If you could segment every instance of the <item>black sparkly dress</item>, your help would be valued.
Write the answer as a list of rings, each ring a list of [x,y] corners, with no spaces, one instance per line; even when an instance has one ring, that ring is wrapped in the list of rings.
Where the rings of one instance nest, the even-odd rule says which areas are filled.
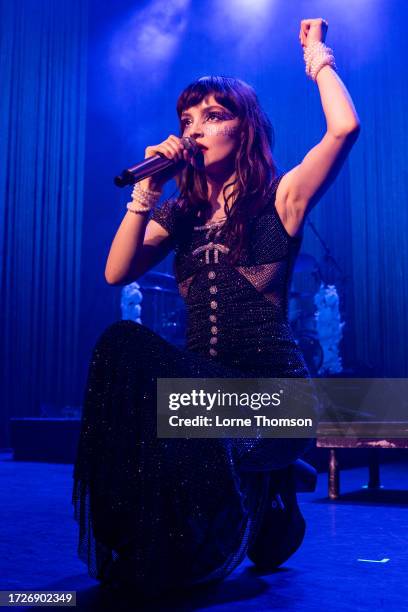
[[[312,442],[308,439],[249,439],[236,442],[225,439],[158,439],[156,435],[156,378],[257,377],[308,377],[309,373],[287,320],[287,294],[292,269],[302,239],[288,236],[275,208],[275,195],[280,176],[275,181],[270,198],[257,218],[252,220],[250,250],[235,267],[227,263],[228,246],[219,238],[220,224],[201,226],[183,214],[175,200],[168,200],[151,216],[171,234],[175,250],[174,271],[187,311],[187,344],[185,350],[175,347],[146,327],[130,321],[120,321],[110,326],[97,341],[90,366],[84,400],[81,431],[74,471],[73,499],[75,516],[80,528],[78,554],[88,566],[89,575],[103,582],[116,581],[146,593],[155,593],[168,588],[181,588],[220,579],[228,575],[243,559],[259,528],[267,502],[271,471],[288,466],[305,452]]]

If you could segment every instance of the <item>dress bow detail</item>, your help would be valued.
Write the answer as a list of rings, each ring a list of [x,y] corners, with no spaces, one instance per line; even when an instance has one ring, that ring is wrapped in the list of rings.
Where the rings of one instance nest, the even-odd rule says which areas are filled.
[[[203,252],[205,252],[205,258],[206,264],[210,264],[210,251],[214,251],[214,263],[218,263],[219,259],[219,251],[225,254],[229,252],[230,249],[224,245],[219,243],[210,242],[206,244],[199,247],[192,252],[193,255],[198,255]]]

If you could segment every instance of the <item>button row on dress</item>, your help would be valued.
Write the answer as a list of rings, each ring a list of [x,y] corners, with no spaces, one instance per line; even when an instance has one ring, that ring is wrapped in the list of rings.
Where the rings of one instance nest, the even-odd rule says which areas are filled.
[[[212,335],[210,339],[210,345],[215,345],[219,341],[216,335],[218,332],[218,328],[214,324],[211,328]],[[209,289],[211,295],[217,294],[217,285],[211,285]],[[213,280],[216,276],[216,272],[212,270],[208,272],[208,279]],[[216,310],[218,305],[216,301],[212,300],[210,303],[211,310]],[[209,350],[210,355],[215,356],[217,355],[217,350],[211,346]],[[212,323],[215,323],[217,320],[216,315],[210,315],[209,318]]]

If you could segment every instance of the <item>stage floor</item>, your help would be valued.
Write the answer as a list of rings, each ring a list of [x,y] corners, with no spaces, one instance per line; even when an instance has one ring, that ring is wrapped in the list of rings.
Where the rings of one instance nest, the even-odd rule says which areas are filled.
[[[97,582],[88,577],[85,565],[76,557],[77,529],[71,505],[72,465],[13,462],[10,455],[2,454],[0,458],[0,590],[77,590],[77,610],[155,610],[227,612],[273,610],[314,611],[318,609],[331,611],[400,610],[406,607],[408,596],[408,463],[385,464],[381,467],[382,483],[387,488],[374,495],[360,488],[367,480],[367,468],[341,470],[342,497],[334,503],[327,499],[327,474],[319,474],[317,491],[299,494],[300,505],[307,522],[307,532],[302,547],[282,568],[268,575],[259,575],[247,559],[224,583],[185,599],[176,599],[143,606],[138,602],[114,602],[101,593]]]

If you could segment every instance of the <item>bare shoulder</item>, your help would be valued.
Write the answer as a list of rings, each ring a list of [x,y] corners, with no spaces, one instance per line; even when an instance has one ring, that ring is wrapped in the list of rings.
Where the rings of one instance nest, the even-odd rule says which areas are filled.
[[[284,174],[280,181],[276,192],[275,201],[275,206],[283,225],[290,236],[294,237],[301,233],[304,220],[304,215],[299,214],[299,210],[294,206],[290,199],[291,188],[296,179],[298,172],[299,166],[296,166]]]

